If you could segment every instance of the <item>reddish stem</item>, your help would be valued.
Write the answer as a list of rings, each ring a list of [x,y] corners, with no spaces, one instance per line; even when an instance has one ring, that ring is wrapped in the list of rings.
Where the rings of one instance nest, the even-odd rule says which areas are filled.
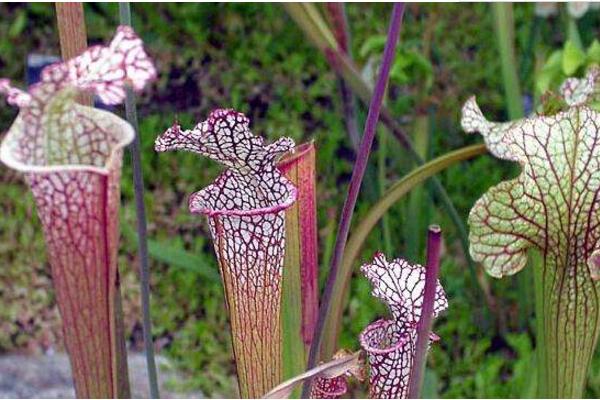
[[[57,3],[55,4],[61,51],[64,62],[77,56],[87,49],[87,37],[83,6],[82,2],[66,3]]]
[[[61,50],[62,61],[66,61],[79,55],[87,49],[87,35],[84,12],[83,3],[79,2],[66,3],[56,2],[55,6],[59,36],[59,42]],[[85,93],[80,93],[77,97],[79,103],[88,106],[92,106],[92,96]]]
[[[337,271],[345,249],[352,217],[367,164],[375,134],[375,130],[381,109],[390,71],[401,29],[404,10],[404,3],[395,3],[393,10],[379,75],[371,101],[364,131],[350,183],[347,196],[343,208],[327,281],[323,296],[313,342],[310,351],[307,369],[313,369],[318,361],[322,339],[324,335],[323,328],[329,309],[333,289],[337,275]],[[303,390],[303,397],[307,397],[310,393],[311,383],[309,379],[305,384]]]
[[[421,316],[417,326],[417,340],[415,348],[415,356],[409,386],[409,398],[415,399],[420,398],[420,394],[425,370],[426,358],[430,337],[431,329],[439,270],[440,258],[441,230],[438,225],[431,225],[428,230],[427,253],[423,306]]]

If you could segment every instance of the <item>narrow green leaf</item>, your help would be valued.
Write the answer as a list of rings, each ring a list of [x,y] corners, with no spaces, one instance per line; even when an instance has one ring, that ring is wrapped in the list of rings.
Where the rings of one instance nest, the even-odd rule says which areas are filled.
[[[567,41],[565,45],[564,50],[562,56],[562,69],[564,73],[568,76],[572,75],[584,64],[586,59],[586,55],[583,50],[570,41]],[[512,120],[516,117],[511,117]]]
[[[18,12],[16,17],[11,24],[8,33],[8,37],[11,38],[15,38],[21,34],[26,25],[27,19],[26,20],[26,15],[24,11],[19,11],[21,12]]]
[[[151,257],[156,260],[170,265],[174,267],[193,272],[210,281],[216,283],[220,281],[220,277],[218,272],[200,256],[194,254],[178,247],[154,240],[148,240],[148,252]]]

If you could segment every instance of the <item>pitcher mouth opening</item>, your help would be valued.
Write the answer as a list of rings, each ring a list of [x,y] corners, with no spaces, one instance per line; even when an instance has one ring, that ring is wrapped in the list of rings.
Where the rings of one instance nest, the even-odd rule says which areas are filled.
[[[110,121],[115,128],[120,130],[120,139],[109,145],[108,155],[105,158],[103,166],[97,166],[90,164],[30,164],[17,159],[13,154],[16,150],[19,132],[15,132],[15,124],[20,123],[25,123],[19,115],[18,119],[9,130],[0,147],[0,160],[9,167],[18,171],[25,173],[52,173],[72,171],[79,172],[90,172],[102,175],[108,175],[111,167],[119,150],[123,149],[133,141],[135,134],[132,126],[126,121],[107,111],[76,104],[73,106],[78,107],[86,112],[93,112],[100,118]]]
[[[410,333],[410,328],[404,332],[400,332],[401,327],[398,326],[396,321],[390,320],[385,320],[381,319],[369,325],[360,335],[359,340],[362,348],[369,354],[386,355],[399,350],[411,341]],[[382,345],[382,340],[379,338],[370,336],[383,330],[385,334],[380,336],[388,339],[390,344],[388,345]],[[389,334],[392,333],[393,337],[391,339]],[[388,328],[392,328],[391,332]]]

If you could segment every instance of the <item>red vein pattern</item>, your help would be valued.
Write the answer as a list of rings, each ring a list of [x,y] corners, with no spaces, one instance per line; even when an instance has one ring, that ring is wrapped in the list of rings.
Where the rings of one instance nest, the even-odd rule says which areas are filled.
[[[233,110],[214,110],[208,118],[191,130],[183,130],[176,124],[155,140],[156,151],[183,150],[195,152],[217,161],[228,167],[213,183],[204,189],[191,195],[189,202],[190,212],[207,216],[223,280],[230,315],[234,348],[241,395],[245,397],[260,397],[280,382],[281,366],[281,338],[279,313],[281,304],[282,269],[285,245],[285,210],[295,202],[297,195],[296,188],[280,173],[275,164],[280,157],[294,148],[294,142],[288,138],[283,138],[270,145],[265,145],[262,138],[253,135],[249,129],[249,121],[244,115]]]
[[[402,259],[396,259],[389,262],[382,253],[377,253],[371,263],[362,266],[361,270],[373,285],[373,295],[386,303],[392,316],[392,320],[379,320],[368,326],[360,335],[361,345],[366,352],[369,366],[370,398],[407,398],[417,338],[417,325],[420,319],[424,293],[425,279],[425,268],[417,264],[413,265]],[[434,317],[436,317],[449,306],[443,289],[438,280],[434,308]],[[438,336],[431,334],[431,341],[436,341]]]
[[[318,377],[314,379],[311,390],[310,398],[315,399],[335,399],[339,398],[347,392],[348,388],[347,377],[344,375],[333,377],[334,378]]]
[[[599,214],[600,172],[600,114],[587,105],[597,95],[598,69],[591,69],[585,79],[568,79],[560,89],[568,108],[553,115],[537,115],[506,123],[495,123],[486,120],[472,97],[463,107],[462,126],[466,132],[479,132],[483,137],[489,150],[499,158],[518,162],[523,170],[517,178],[493,187],[476,202],[469,215],[470,235],[470,253],[474,260],[482,263],[487,272],[497,278],[516,273],[527,265],[529,249],[537,249],[542,255],[541,270],[536,271],[536,278],[543,293],[537,300],[538,311],[544,311],[537,317],[544,323],[538,332],[545,345],[539,350],[546,353],[546,361],[542,363],[545,384],[542,389],[548,390],[547,397],[582,397],[586,373],[600,333],[600,282],[595,281],[599,275],[598,256],[600,231],[598,221]]]
[[[107,103],[115,104],[124,98],[124,84],[131,84],[138,91],[155,76],[154,68],[143,49],[141,41],[129,27],[119,27],[113,41],[106,47],[96,46],[65,63],[52,65],[42,70],[41,81],[26,92],[12,87],[7,79],[0,80],[0,92],[7,94],[9,103],[20,107],[20,112],[0,148],[0,159],[9,166],[23,172],[36,201],[38,214],[42,222],[59,307],[63,322],[64,339],[69,353],[77,397],[116,397],[116,378],[114,303],[117,272],[119,185],[123,148],[133,139],[134,131],[128,123],[112,114],[76,104],[74,100],[79,91],[94,92]]]

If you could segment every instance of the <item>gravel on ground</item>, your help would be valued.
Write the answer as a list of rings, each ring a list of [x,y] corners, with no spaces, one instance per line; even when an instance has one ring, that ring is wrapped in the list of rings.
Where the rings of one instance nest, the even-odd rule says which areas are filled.
[[[70,372],[70,365],[67,355],[63,353],[36,356],[17,354],[8,354],[0,355],[0,398],[75,398],[74,390]],[[203,398],[200,392],[184,392],[178,390],[182,385],[177,385],[185,379],[170,366],[168,360],[158,355],[157,362],[159,369],[159,382],[162,398]],[[133,398],[149,398],[149,393],[145,357],[143,353],[130,353],[128,357],[129,373]]]

